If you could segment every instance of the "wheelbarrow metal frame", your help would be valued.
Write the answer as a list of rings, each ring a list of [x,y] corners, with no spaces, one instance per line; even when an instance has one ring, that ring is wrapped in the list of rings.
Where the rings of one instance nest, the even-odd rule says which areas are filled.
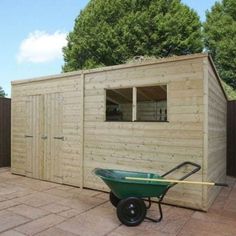
[[[164,177],[185,166],[187,165],[191,165],[195,167],[193,170],[180,178],[177,180],[183,180],[197,172],[201,169],[201,166],[197,164],[192,162],[187,161],[178,165],[162,175],[160,176],[163,177]],[[163,200],[169,189],[173,187],[173,186],[177,184],[178,183],[173,183],[169,185],[160,197],[157,197],[158,200],[157,205],[158,203],[159,214],[159,218],[155,219],[151,218],[146,216],[145,218],[153,222],[155,222],[157,223],[161,221],[163,217],[162,205],[161,205]],[[152,203],[150,196],[148,199],[148,203],[147,208],[148,209],[151,207]]]

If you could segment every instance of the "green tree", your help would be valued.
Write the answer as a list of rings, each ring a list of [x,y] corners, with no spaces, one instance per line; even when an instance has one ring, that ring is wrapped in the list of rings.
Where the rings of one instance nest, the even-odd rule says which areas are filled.
[[[85,9],[79,15],[76,19],[73,31],[67,36],[68,44],[63,50],[65,63],[63,67],[63,71],[71,71],[79,69],[88,68],[124,63],[129,59],[141,55],[146,56],[165,57],[173,55],[178,55],[189,54],[202,51],[203,47],[201,28],[201,24],[198,15],[191,9],[177,0],[91,0]]]
[[[229,100],[236,100],[236,90],[234,90],[231,86],[227,84],[223,81],[223,86]]]
[[[0,97],[5,97],[7,95],[4,91],[2,87],[0,85]]]
[[[215,3],[211,10],[206,13],[206,21],[204,24],[204,37],[205,43],[207,50],[211,53],[218,70],[221,77],[226,83],[230,85],[236,90],[236,0],[223,0],[223,1]]]

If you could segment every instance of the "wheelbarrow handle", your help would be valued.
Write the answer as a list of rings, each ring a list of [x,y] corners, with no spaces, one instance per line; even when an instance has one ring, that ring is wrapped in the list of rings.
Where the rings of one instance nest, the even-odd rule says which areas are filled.
[[[189,184],[202,185],[215,186],[219,186],[228,187],[228,184],[224,183],[205,182],[197,181],[187,181],[181,180],[167,179],[163,179],[147,178],[130,177],[125,177],[125,179],[130,180],[141,181],[145,181],[156,182],[163,183],[161,182],[167,183],[184,184]]]
[[[201,166],[200,165],[193,162],[185,161],[187,162],[184,162],[178,165],[161,176],[162,177],[164,177],[173,172],[187,165],[191,165],[191,166],[195,167],[192,171],[181,177],[179,180],[183,180],[197,172],[201,169]]]
[[[229,185],[225,183],[215,183],[214,185],[216,186],[229,187]]]

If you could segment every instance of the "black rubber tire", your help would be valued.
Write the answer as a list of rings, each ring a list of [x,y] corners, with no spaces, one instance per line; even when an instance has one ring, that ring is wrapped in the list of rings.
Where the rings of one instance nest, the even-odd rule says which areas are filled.
[[[121,222],[122,223],[127,226],[136,226],[140,224],[144,219],[146,215],[146,207],[144,202],[142,199],[134,197],[128,197],[130,198],[123,199],[120,201],[117,207],[117,216]]]
[[[115,196],[114,194],[111,190],[109,197],[111,203],[114,207],[118,207],[117,206],[121,199],[120,200],[117,196],[116,198],[116,194]]]

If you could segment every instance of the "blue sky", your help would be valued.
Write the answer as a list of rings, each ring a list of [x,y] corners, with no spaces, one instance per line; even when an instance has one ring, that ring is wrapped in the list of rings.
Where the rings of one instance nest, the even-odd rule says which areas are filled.
[[[65,37],[73,28],[75,18],[79,13],[82,10],[90,0],[5,0],[0,0],[0,27],[1,31],[0,46],[0,62],[1,66],[0,77],[0,85],[10,97],[11,84],[9,83],[14,80],[29,78],[47,75],[60,73],[63,62],[61,47],[66,44]],[[186,4],[197,11],[203,21],[205,18],[205,10],[210,9],[216,0],[181,0]]]

